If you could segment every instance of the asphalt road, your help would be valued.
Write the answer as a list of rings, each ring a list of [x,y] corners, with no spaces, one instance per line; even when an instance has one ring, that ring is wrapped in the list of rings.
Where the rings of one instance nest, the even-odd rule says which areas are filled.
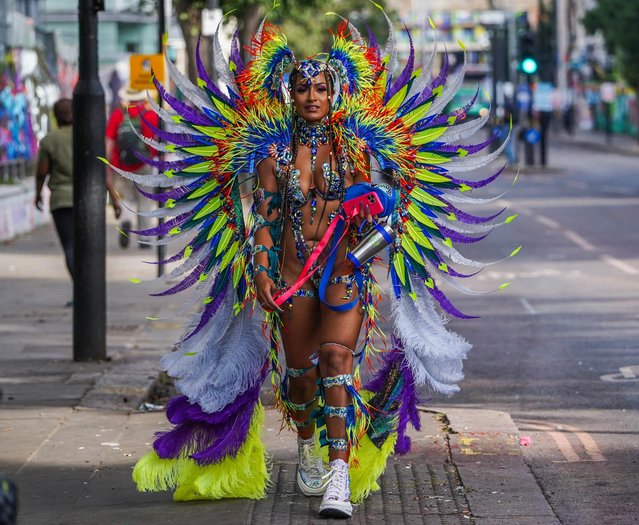
[[[450,293],[464,312],[481,315],[481,320],[453,321],[450,326],[467,337],[474,345],[465,366],[466,377],[460,394],[436,404],[496,409],[510,412],[524,437],[530,437],[530,445],[523,448],[525,457],[560,521],[567,525],[631,524],[639,522],[639,439],[639,157],[617,155],[564,146],[551,149],[549,170],[537,173],[521,173],[512,188],[513,175],[506,174],[496,189],[509,190],[496,206],[508,204],[508,213],[520,213],[514,222],[493,232],[486,240],[464,251],[483,260],[496,260],[520,244],[525,245],[517,256],[485,269],[469,283],[481,291],[493,288],[506,281],[513,281],[509,288],[490,295],[468,296]]]

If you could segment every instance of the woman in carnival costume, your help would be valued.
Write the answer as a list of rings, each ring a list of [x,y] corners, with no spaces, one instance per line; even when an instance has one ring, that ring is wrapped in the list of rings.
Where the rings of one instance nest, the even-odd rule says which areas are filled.
[[[252,40],[250,61],[244,64],[235,38],[228,63],[214,37],[215,67],[224,91],[211,81],[198,58],[198,86],[194,86],[168,61],[171,76],[191,105],[185,104],[154,83],[170,111],[150,101],[160,118],[172,124],[172,131],[153,129],[159,140],[140,137],[152,147],[178,156],[172,161],[147,160],[163,173],[152,181],[120,170],[136,183],[167,188],[159,193],[141,192],[164,206],[152,215],[172,217],[156,228],[136,232],[143,236],[164,236],[153,243],[182,243],[177,253],[165,262],[180,263],[164,279],[184,278],[158,296],[173,294],[191,288],[199,312],[175,350],[161,361],[181,394],[167,405],[167,416],[174,429],[157,434],[152,450],[139,460],[132,475],[140,491],[173,490],[175,501],[237,497],[258,499],[264,497],[270,478],[260,434],[264,411],[259,399],[261,386],[270,372],[278,405],[290,427],[297,430],[299,454],[298,487],[306,496],[322,496],[321,516],[351,517],[352,505],[380,487],[376,484],[390,454],[409,451],[408,423],[419,429],[417,406],[420,388],[450,395],[456,391],[469,343],[447,330],[435,302],[449,315],[464,318],[440,290],[436,282],[468,277],[450,266],[451,262],[478,269],[486,265],[461,256],[454,245],[478,241],[499,224],[497,216],[479,217],[460,210],[460,204],[492,201],[463,194],[492,182],[500,172],[478,182],[459,178],[457,173],[472,171],[493,161],[501,151],[476,156],[496,137],[472,146],[459,142],[481,128],[488,117],[465,121],[473,102],[449,113],[444,110],[462,82],[463,69],[450,78],[446,57],[438,74],[415,68],[412,44],[407,64],[398,74],[394,32],[389,20],[389,41],[383,49],[371,34],[367,43],[348,21],[341,22],[326,60],[295,60],[282,33],[264,22]],[[387,341],[375,322],[381,291],[371,271],[376,247],[388,243],[385,255],[391,286],[389,295],[393,332],[389,347],[382,350],[380,341]],[[241,175],[256,175],[251,212],[243,214],[240,191]],[[370,157],[393,176],[391,185],[381,187],[370,184]],[[364,357],[374,371],[365,386],[360,383],[360,366]],[[279,361],[283,349],[286,367]]]

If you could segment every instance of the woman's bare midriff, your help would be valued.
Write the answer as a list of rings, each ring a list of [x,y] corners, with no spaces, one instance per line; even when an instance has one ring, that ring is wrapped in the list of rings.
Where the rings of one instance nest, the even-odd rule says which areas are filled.
[[[317,194],[315,213],[311,212],[311,199],[301,208],[303,221],[302,231],[308,250],[304,255],[306,260],[312,250],[324,237],[329,227],[331,214],[340,209],[340,200],[325,201]],[[288,216],[283,228],[281,259],[282,276],[285,282],[290,283],[298,278],[305,263],[298,258],[296,241],[293,232],[293,222]],[[328,148],[324,146],[319,146],[316,162],[316,166],[313,186],[309,183],[311,179],[310,166],[310,149],[300,145],[296,165],[300,165],[300,188],[306,196],[311,187],[317,187],[323,192],[325,191],[323,176],[320,168],[324,162],[328,162]],[[347,274],[352,272],[350,263],[346,258],[348,243],[348,238],[344,237],[337,249],[336,263],[332,275],[334,276]],[[350,173],[346,172],[346,188],[353,183]],[[321,262],[329,252],[325,251],[320,260]],[[338,170],[333,160],[333,169]]]

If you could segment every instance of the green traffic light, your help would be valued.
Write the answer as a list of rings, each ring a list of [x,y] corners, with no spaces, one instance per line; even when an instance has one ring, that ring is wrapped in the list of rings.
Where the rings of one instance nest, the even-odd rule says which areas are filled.
[[[524,73],[531,75],[535,73],[537,71],[538,67],[537,62],[532,58],[529,57],[524,59],[521,63],[521,68]]]

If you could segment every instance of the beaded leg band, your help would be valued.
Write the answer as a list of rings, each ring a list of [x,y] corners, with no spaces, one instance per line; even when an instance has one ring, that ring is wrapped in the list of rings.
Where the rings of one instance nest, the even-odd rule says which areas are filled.
[[[348,451],[348,440],[345,438],[328,438],[326,439],[329,449],[337,451]]]
[[[316,392],[313,398],[307,402],[303,403],[298,403],[292,402],[289,398],[285,399],[285,405],[289,411],[305,411],[312,407],[316,402],[318,392]],[[286,370],[286,374],[287,378],[299,378],[317,367],[313,365],[305,368],[296,368],[288,367]],[[307,427],[315,421],[315,414],[311,413],[308,417],[301,421],[296,420],[293,416],[289,416],[291,422],[298,428]]]
[[[324,417],[335,417],[343,419],[346,419],[348,412],[348,407],[339,406],[335,406],[326,405],[324,408]]]
[[[322,379],[322,383],[325,388],[330,388],[338,386],[353,386],[353,378],[351,374],[341,374],[341,375],[323,378]]]

